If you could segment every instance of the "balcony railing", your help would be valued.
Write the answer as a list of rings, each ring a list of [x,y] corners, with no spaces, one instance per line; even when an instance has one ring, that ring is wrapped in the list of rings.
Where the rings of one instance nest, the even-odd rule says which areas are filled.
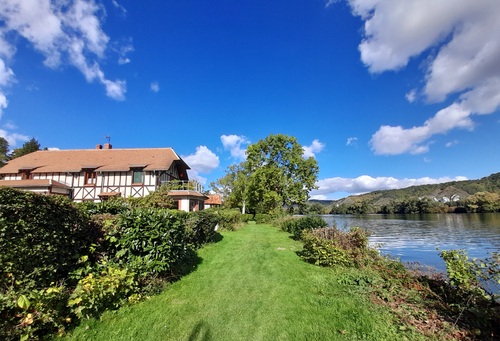
[[[174,180],[170,181],[162,181],[160,185],[165,186],[170,190],[182,190],[195,191],[201,193],[203,193],[204,190],[202,185],[198,182],[194,180],[185,181],[183,180]]]

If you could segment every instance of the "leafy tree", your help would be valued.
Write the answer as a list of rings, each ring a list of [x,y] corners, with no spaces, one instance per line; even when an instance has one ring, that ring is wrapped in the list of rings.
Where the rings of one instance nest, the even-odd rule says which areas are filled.
[[[0,138],[0,167],[4,165],[8,159],[8,154],[9,146],[8,142],[5,138],[1,137]]]
[[[275,135],[271,134],[267,137],[248,147],[247,154],[246,170],[249,175],[248,182],[248,204],[258,213],[267,213],[284,206],[303,205],[307,201],[309,191],[315,188],[315,184],[319,170],[316,160],[312,157],[305,159],[303,155],[303,148],[297,141],[295,137],[279,134]]]
[[[26,142],[25,142],[21,148],[15,148],[11,155],[11,159],[14,159],[28,154],[37,151],[41,150],[40,147],[40,143],[34,138],[33,138]]]
[[[216,181],[211,183],[212,189],[223,197],[224,205],[230,208],[240,208],[242,213],[245,214],[248,194],[247,185],[248,179],[249,177],[246,171],[245,162],[229,166],[224,177]]]

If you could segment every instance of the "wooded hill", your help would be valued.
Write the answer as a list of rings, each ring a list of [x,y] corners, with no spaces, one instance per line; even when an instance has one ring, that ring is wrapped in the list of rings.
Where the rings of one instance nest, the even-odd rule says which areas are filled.
[[[331,201],[309,201],[312,203],[319,203],[325,206],[335,207],[358,206],[363,205],[365,208],[370,207],[373,209],[367,210],[371,213],[380,212],[379,208],[395,205],[402,202],[413,201],[423,201],[446,204],[459,203],[464,203],[470,198],[478,193],[493,193],[500,196],[500,172],[477,180],[454,181],[438,184],[416,186],[400,189],[375,191],[361,195],[351,196],[339,200]]]

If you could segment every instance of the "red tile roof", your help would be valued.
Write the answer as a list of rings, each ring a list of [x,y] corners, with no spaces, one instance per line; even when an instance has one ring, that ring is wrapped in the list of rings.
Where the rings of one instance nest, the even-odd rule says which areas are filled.
[[[205,204],[214,205],[221,205],[222,203],[221,196],[216,194],[212,194],[214,195],[208,195],[208,199],[205,202]]]
[[[79,172],[85,168],[94,168],[98,171],[127,171],[136,166],[143,166],[145,171],[162,170],[168,170],[173,162],[181,162],[186,169],[190,169],[188,165],[178,156],[172,148],[153,148],[149,149],[105,149],[71,150],[39,151],[11,160],[4,167],[0,168],[0,174],[9,174],[18,173],[20,169],[31,169],[31,173]]]

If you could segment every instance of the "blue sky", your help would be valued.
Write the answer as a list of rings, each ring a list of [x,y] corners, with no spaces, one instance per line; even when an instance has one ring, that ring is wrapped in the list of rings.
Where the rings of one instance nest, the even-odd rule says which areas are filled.
[[[33,136],[45,147],[64,149],[87,149],[104,142],[109,135],[114,148],[173,147],[192,168],[190,176],[207,185],[222,176],[228,165],[243,161],[248,144],[278,133],[295,136],[308,156],[316,157],[319,165],[318,189],[311,194],[313,198],[336,198],[369,191],[461,179],[476,179],[500,171],[500,119],[499,115],[500,97],[500,1],[490,0],[457,2],[452,0],[300,0],[286,1],[102,0],[5,0],[0,2],[0,136],[5,137],[14,149]]]

